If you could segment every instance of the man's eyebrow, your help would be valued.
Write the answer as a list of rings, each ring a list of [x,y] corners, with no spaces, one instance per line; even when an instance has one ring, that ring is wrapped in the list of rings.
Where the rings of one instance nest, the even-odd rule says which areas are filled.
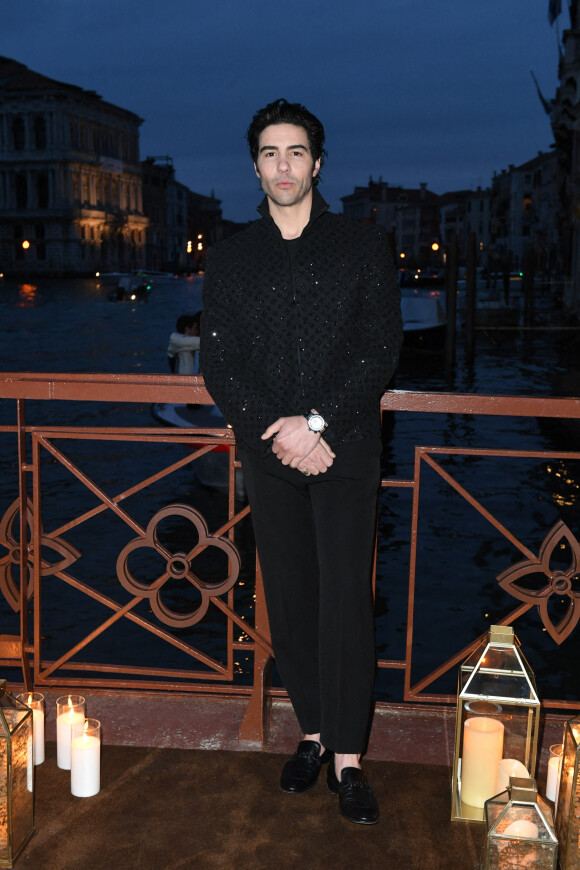
[[[297,144],[293,145],[287,146],[286,150],[292,150],[301,149],[305,151],[309,150],[307,146],[303,144]],[[276,150],[280,150],[278,146],[272,145],[274,146],[269,146],[265,145],[259,149],[259,153],[262,153],[263,151]]]

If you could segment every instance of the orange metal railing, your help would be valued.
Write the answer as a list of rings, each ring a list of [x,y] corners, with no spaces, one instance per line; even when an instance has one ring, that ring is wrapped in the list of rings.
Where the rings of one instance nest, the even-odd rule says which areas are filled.
[[[3,491],[0,503],[0,589],[18,625],[0,636],[0,665],[21,667],[26,685],[144,688],[166,691],[183,690],[248,697],[248,705],[240,736],[254,738],[263,736],[270,698],[283,690],[270,687],[269,674],[272,655],[259,567],[253,548],[247,546],[248,505],[236,493],[237,459],[231,430],[80,426],[37,424],[27,417],[30,400],[115,403],[210,402],[202,378],[189,376],[21,374],[0,374],[0,399],[15,401],[15,422],[0,427],[3,456],[12,451],[18,465],[14,492]],[[497,581],[515,603],[498,621],[509,624],[536,606],[543,630],[556,645],[566,641],[580,618],[580,593],[575,582],[580,565],[580,547],[573,530],[556,523],[534,552],[457,480],[442,461],[444,456],[495,457],[550,460],[562,454],[552,451],[416,446],[412,477],[382,480],[383,489],[408,489],[412,495],[405,653],[400,659],[379,659],[378,668],[402,671],[404,682],[401,701],[451,702],[453,698],[434,689],[437,679],[458,666],[480,639],[481,634],[442,661],[433,660],[429,672],[415,680],[413,669],[418,544],[420,533],[422,475],[427,467],[524,556],[522,562],[507,568]],[[580,400],[447,394],[425,394],[389,391],[382,398],[382,411],[580,419]],[[174,494],[181,476],[218,450],[228,481],[227,495],[198,504]],[[96,576],[84,567],[86,541],[95,546],[112,528],[106,549],[116,553],[108,577]],[[90,654],[95,650],[123,649],[122,637],[132,638],[136,632],[148,638],[139,661]],[[67,630],[50,625],[55,602],[80,602]],[[145,473],[120,485],[122,465],[139,471],[138,450],[145,448],[155,457]],[[549,553],[564,540],[573,556],[568,570],[552,571]],[[552,619],[547,605],[552,594],[569,599],[569,607],[559,622]],[[123,448],[123,463],[102,481],[92,472],[98,459],[106,468]],[[188,546],[176,549],[162,530],[186,526]],[[520,581],[528,572],[544,573],[545,586],[531,591]],[[161,645],[172,650],[180,665],[160,667],[156,662]],[[75,491],[75,498],[58,495],[65,508],[54,511],[54,492]],[[164,594],[172,584],[179,589],[179,608]],[[46,656],[47,634],[57,633],[50,646],[58,654]],[[209,635],[222,637],[210,650],[203,644]],[[134,561],[149,568],[147,578],[140,577]],[[580,452],[567,451],[567,461],[580,461]],[[571,707],[556,699],[546,705]],[[197,569],[206,560],[205,574]],[[151,645],[152,661],[146,660]]]

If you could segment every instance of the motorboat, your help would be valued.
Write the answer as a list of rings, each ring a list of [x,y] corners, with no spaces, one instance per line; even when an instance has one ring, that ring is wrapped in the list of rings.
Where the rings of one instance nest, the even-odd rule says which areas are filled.
[[[401,300],[401,306],[403,325],[404,346],[413,349],[434,352],[439,352],[445,347],[447,328],[447,322],[446,315],[438,295],[423,295],[403,296]]]
[[[98,277],[103,283],[117,285],[108,294],[108,300],[115,302],[128,302],[147,301],[153,287],[151,279],[142,273],[106,273]]]
[[[166,403],[157,403],[152,406],[152,416],[159,422],[169,426],[188,429],[226,429],[227,423],[215,404],[203,404],[197,405]],[[205,455],[196,460],[193,465],[196,478],[203,486],[223,492],[227,492],[229,488],[229,447],[220,445]],[[245,491],[242,472],[238,467],[236,471],[236,497],[245,499]],[[216,435],[217,439],[224,436]]]

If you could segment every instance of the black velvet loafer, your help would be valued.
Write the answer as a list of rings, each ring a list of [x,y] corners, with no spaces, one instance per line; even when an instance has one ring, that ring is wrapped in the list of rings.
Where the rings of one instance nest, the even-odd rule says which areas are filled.
[[[307,791],[316,784],[322,764],[329,762],[334,755],[329,749],[320,754],[321,746],[317,741],[309,740],[304,740],[299,743],[295,753],[286,763],[283,769],[280,780],[280,789],[285,792],[298,794]]]
[[[379,811],[378,804],[365,775],[359,768],[348,767],[342,770],[341,781],[337,779],[333,762],[328,768],[327,775],[327,783],[328,789],[339,797],[339,811],[347,819],[355,823],[369,825],[376,824],[379,819]]]

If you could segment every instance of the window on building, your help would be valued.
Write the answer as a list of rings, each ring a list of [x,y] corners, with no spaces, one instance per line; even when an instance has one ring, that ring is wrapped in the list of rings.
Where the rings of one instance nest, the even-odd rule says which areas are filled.
[[[18,115],[13,118],[12,126],[13,150],[23,150],[25,147],[25,127],[23,117]]]
[[[36,256],[37,260],[42,260],[42,261],[46,260],[46,245],[43,241],[42,243],[37,243],[36,248]]]
[[[39,240],[43,240],[45,237],[45,228],[44,224],[36,224],[34,229],[35,233],[35,239]]]
[[[49,190],[48,177],[46,173],[38,173],[36,184],[37,202],[39,208],[48,208],[49,204]]]
[[[16,197],[16,207],[19,209],[25,209],[28,205],[28,191],[27,178],[25,173],[19,173],[16,177],[15,189]]]
[[[44,150],[47,146],[47,128],[46,121],[44,116],[37,116],[34,120],[33,128],[34,136],[34,145],[37,150]]]

